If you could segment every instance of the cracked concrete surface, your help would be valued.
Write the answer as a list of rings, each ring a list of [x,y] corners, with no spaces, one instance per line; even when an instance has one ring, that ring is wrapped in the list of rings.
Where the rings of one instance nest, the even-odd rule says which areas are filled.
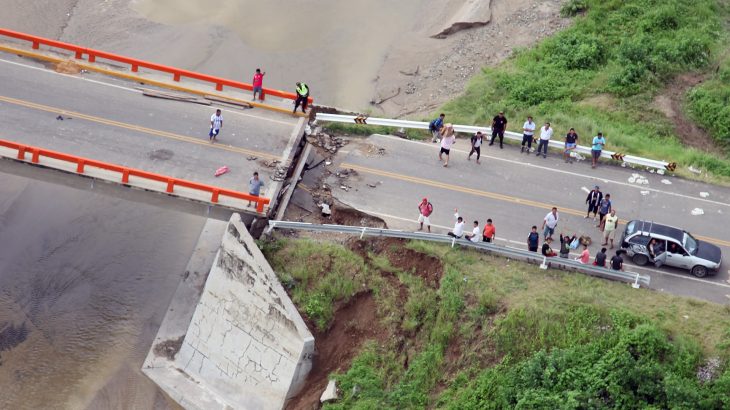
[[[182,345],[173,359],[150,354],[143,370],[174,399],[185,408],[225,408],[258,409],[283,408],[286,399],[297,393],[311,367],[314,339],[274,273],[243,224],[238,214],[234,214],[225,230],[221,244],[199,301],[189,322]]]

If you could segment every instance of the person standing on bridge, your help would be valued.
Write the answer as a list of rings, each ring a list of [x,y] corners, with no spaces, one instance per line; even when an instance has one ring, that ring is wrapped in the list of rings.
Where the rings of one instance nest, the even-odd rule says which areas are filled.
[[[574,128],[570,128],[569,132],[567,133],[564,148],[564,158],[566,163],[572,163],[573,161],[571,158],[571,153],[575,150],[577,146],[578,136]]]
[[[470,152],[468,156],[468,160],[470,160],[472,156],[475,152],[477,156],[476,159],[476,163],[480,165],[480,153],[481,147],[483,140],[483,135],[481,131],[476,132],[471,138],[471,148]]]
[[[216,141],[216,137],[217,137],[223,125],[223,118],[220,109],[217,109],[215,113],[211,117],[210,121],[211,127],[209,134],[209,141]]]
[[[588,206],[588,210],[585,219],[590,218],[590,214],[592,211],[594,215],[593,219],[595,223],[598,211],[599,210],[599,206],[603,198],[603,194],[600,190],[599,186],[596,185],[593,190],[589,192],[585,202]]]
[[[542,150],[543,158],[546,158],[549,142],[553,134],[553,130],[550,125],[550,122],[546,122],[544,126],[540,130],[540,137],[538,145],[537,150],[536,156],[539,156]]]
[[[536,126],[531,116],[527,116],[527,121],[523,125],[523,137],[521,145],[521,152],[524,152],[526,143],[527,145],[527,152],[529,155],[534,137],[534,133]]]
[[[496,228],[493,224],[493,223],[492,218],[488,219],[484,228],[482,237],[484,242],[493,243],[495,239],[496,235]]]
[[[591,152],[592,156],[592,168],[595,168],[601,155],[602,150],[606,143],[606,141],[602,133],[603,132],[598,132],[598,134],[593,138],[592,143],[592,148]]]
[[[432,134],[432,143],[439,142],[441,135],[441,129],[443,128],[445,115],[444,113],[441,113],[438,118],[432,120],[429,124],[429,129]]]
[[[430,221],[429,217],[433,211],[433,205],[429,202],[427,198],[424,197],[421,202],[418,206],[419,214],[418,222],[420,222],[419,231],[423,229],[424,223],[426,224],[428,232],[431,233],[430,226]]]
[[[610,240],[610,249],[614,248],[615,233],[617,229],[618,223],[618,218],[616,215],[616,210],[612,208],[610,214],[605,217],[603,237],[604,239],[602,245],[606,246]]]
[[[301,105],[302,107],[302,113],[306,113],[306,110],[308,102],[309,94],[310,92],[308,87],[305,83],[301,82],[296,82],[296,93],[297,97],[295,101],[294,109],[293,109],[292,113],[296,113],[297,108]]]
[[[473,223],[473,229],[471,234],[465,234],[465,239],[466,239],[474,243],[479,242],[480,234],[479,222],[476,219]]]
[[[556,207],[553,207],[551,211],[545,217],[542,224],[543,232],[544,239],[551,239],[559,220],[559,215]]]
[[[527,239],[528,250],[532,252],[536,252],[538,251],[539,239],[539,234],[537,231],[537,226],[533,225]]]
[[[253,96],[252,101],[256,101],[256,94],[259,93],[259,99],[263,101],[263,79],[266,73],[267,72],[262,72],[260,68],[257,68],[253,77],[252,85],[253,87]]]
[[[450,150],[456,139],[454,130],[452,124],[448,123],[442,128],[441,133],[441,142],[439,154],[439,161],[443,161],[442,155],[445,154],[446,158],[443,167],[447,167],[449,162]]]
[[[254,172],[253,176],[249,181],[249,195],[257,197],[260,195],[260,190],[264,185],[263,181],[260,180],[258,172]],[[247,206],[251,206],[252,202],[250,200]]]
[[[610,194],[606,194],[604,198],[600,201],[599,206],[599,224],[595,227],[599,227],[602,232],[604,230],[604,226],[605,218],[611,211],[612,207],[611,196]]]
[[[504,133],[506,129],[508,122],[507,118],[504,116],[504,112],[499,112],[499,114],[493,118],[492,127],[492,136],[490,141],[489,146],[493,145],[497,136],[499,137],[500,149],[503,149],[503,145]]]

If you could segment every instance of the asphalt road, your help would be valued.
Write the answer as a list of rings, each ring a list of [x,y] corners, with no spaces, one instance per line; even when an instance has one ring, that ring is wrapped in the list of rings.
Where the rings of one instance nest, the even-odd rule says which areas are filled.
[[[540,226],[546,213],[555,205],[559,210],[560,221],[556,232],[584,234],[592,237],[591,256],[600,248],[600,233],[592,219],[585,219],[587,190],[598,184],[604,193],[610,193],[620,220],[646,219],[683,228],[699,238],[716,244],[722,248],[725,260],[716,276],[698,279],[683,271],[671,268],[649,269],[632,266],[632,270],[651,275],[653,288],[680,295],[696,297],[720,303],[730,303],[730,286],[727,259],[730,255],[730,236],[727,232],[728,215],[730,211],[730,189],[718,186],[614,166],[604,165],[592,170],[588,161],[565,164],[557,153],[550,153],[547,159],[521,153],[513,146],[483,148],[481,165],[466,160],[469,144],[468,140],[460,139],[452,151],[452,157],[448,168],[443,168],[437,158],[438,144],[416,142],[388,136],[374,135],[364,140],[354,140],[339,153],[333,167],[352,168],[359,174],[343,183],[353,187],[349,191],[341,190],[339,178],[332,177],[329,181],[337,198],[358,209],[384,218],[390,227],[404,229],[417,229],[417,203],[427,196],[435,209],[432,220],[434,232],[447,232],[454,225],[454,208],[458,208],[470,229],[472,220],[479,220],[481,228],[488,217],[494,220],[499,241],[507,246],[524,247],[531,225]],[[640,185],[627,181],[633,174],[639,174],[648,180],[648,184]],[[385,155],[372,155],[370,145],[385,148]],[[696,208],[702,209],[705,214],[694,216],[690,213]],[[700,196],[701,191],[709,193],[707,197]]]
[[[222,107],[224,123],[218,143],[209,144],[210,117],[217,107],[147,97],[131,83],[94,74],[70,75],[60,74],[30,60],[3,54],[0,58],[0,123],[4,126],[0,138],[149,171],[227,188],[245,191],[251,174],[258,170],[266,181],[272,170],[261,165],[262,160],[286,160],[297,118],[261,110],[246,110]],[[232,170],[219,178],[214,177],[214,171],[225,164]],[[275,192],[265,192],[270,197]],[[247,160],[253,156],[258,160]],[[60,114],[65,120],[58,120]]]

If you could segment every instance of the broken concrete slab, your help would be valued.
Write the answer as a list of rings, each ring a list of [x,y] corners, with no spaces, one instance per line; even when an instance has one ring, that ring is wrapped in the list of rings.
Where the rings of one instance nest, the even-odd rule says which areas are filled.
[[[338,395],[337,391],[336,382],[335,380],[329,380],[328,384],[320,397],[320,402],[323,403],[336,400],[338,399]]]
[[[159,385],[170,397],[186,409],[282,409],[286,400],[298,393],[311,367],[314,350],[314,339],[266,260],[242,222],[239,214],[233,214],[227,226],[204,288],[187,327],[179,351],[169,355],[166,348],[152,348],[143,367],[143,372]]]

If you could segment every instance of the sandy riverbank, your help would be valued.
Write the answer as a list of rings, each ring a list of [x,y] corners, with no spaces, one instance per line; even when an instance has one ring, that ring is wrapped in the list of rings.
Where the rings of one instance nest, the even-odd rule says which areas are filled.
[[[497,63],[508,56],[514,46],[525,46],[563,26],[565,22],[557,17],[561,0],[402,0],[395,2],[384,0],[307,0],[289,1],[221,0],[212,8],[208,2],[193,0],[57,0],[53,2],[18,0],[0,0],[0,26],[208,73],[247,81],[256,67],[263,67],[268,73],[265,85],[289,90],[300,79],[308,82],[317,101],[324,104],[397,116],[425,114],[462,91],[467,80],[480,66]],[[432,38],[439,33],[449,33],[444,39]],[[451,33],[455,29],[473,26],[477,27]]]

